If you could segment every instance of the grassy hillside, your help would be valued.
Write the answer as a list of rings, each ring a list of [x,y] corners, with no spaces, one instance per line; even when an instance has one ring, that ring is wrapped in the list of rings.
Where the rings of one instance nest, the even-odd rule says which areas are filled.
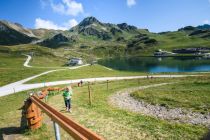
[[[79,69],[71,70],[67,70],[60,72],[56,72],[45,75],[42,76],[34,79],[28,82],[30,83],[47,82],[61,80],[68,80],[75,79],[88,78],[101,77],[118,76],[128,76],[146,75],[145,73],[137,72],[130,72],[114,70],[110,70],[100,65],[95,65],[91,66],[87,66]]]
[[[158,47],[161,49],[165,49],[171,51],[173,49],[183,48],[198,47],[210,47],[210,44],[208,39],[202,39],[202,38],[187,36],[189,35],[185,32],[179,31],[180,32],[175,32],[167,33],[163,35],[156,36],[157,38],[155,39],[159,40],[160,43]]]
[[[151,104],[156,104],[164,106],[170,108],[174,108],[178,107],[181,108],[190,109],[196,112],[204,113],[208,113],[209,111],[210,103],[209,105],[210,99],[210,95],[209,90],[210,92],[210,85],[209,87],[210,81],[209,83],[210,79],[209,75],[204,77],[196,77],[188,81],[183,81],[176,84],[168,85],[168,86],[152,88],[138,91],[131,94],[133,97],[139,100],[143,100]]]
[[[125,88],[136,87],[142,85],[146,85],[150,84],[174,81],[174,79],[155,79],[151,80],[141,79],[139,83],[135,80],[118,81],[110,83],[108,92],[106,88],[106,83],[96,83],[91,85],[91,89],[93,100],[93,104],[91,107],[88,103],[88,95],[87,86],[79,87],[73,87],[74,93],[72,101],[73,109],[73,113],[69,114],[64,111],[64,104],[62,96],[58,94],[54,96],[50,96],[48,103],[52,106],[66,115],[71,117],[78,122],[106,138],[111,140],[120,139],[149,139],[147,140],[156,139],[200,139],[204,136],[208,129],[202,126],[191,125],[172,122],[161,120],[151,117],[146,116],[139,114],[130,112],[125,110],[119,109],[110,105],[108,101],[110,96],[114,94],[118,91]],[[19,122],[16,120],[20,120],[21,116],[21,110],[18,109],[23,105],[23,101],[27,96],[26,92],[23,92],[15,94],[0,98],[0,104],[2,104],[0,107],[0,136],[8,132],[8,131],[12,134],[18,134],[16,139],[50,139],[54,137],[54,133],[51,121],[46,115],[44,118],[46,125],[39,130],[32,132],[19,127]],[[66,132],[61,129],[61,135],[62,139],[70,138]],[[180,81],[189,81],[190,79],[181,78]]]
[[[195,27],[189,26],[182,28],[177,31],[170,32],[156,33],[149,32],[147,29],[138,29],[137,27],[123,23],[120,24],[104,23],[98,20],[94,17],[88,17],[83,20],[76,26],[70,29],[65,31],[57,30],[37,29],[29,30],[15,24],[10,24],[21,29],[17,30],[14,29],[15,33],[11,32],[5,36],[3,33],[0,32],[0,36],[4,36],[2,39],[7,41],[8,36],[16,36],[16,32],[25,36],[28,37],[31,35],[35,36],[40,39],[38,44],[42,45],[43,47],[52,48],[57,51],[61,48],[66,48],[74,50],[78,50],[75,52],[82,52],[83,54],[94,55],[94,57],[98,57],[103,58],[107,57],[124,56],[144,56],[153,55],[154,51],[160,49],[170,51],[174,49],[188,48],[197,47],[210,47],[210,31],[207,25]],[[21,37],[16,37],[21,40]],[[13,43],[13,40],[8,42]],[[24,43],[29,43],[27,42],[21,42]]]
[[[94,55],[98,57],[104,57],[125,56],[144,56],[153,55],[154,51],[160,49],[168,51],[172,51],[174,49],[188,48],[197,47],[210,47],[209,39],[207,38],[202,38],[195,36],[189,36],[185,31],[170,32],[162,34],[157,34],[146,32],[148,33],[143,33],[143,31],[138,31],[140,32],[136,34],[130,33],[124,33],[122,38],[120,38],[118,42],[115,38],[109,40],[105,40],[99,39],[97,37],[93,36],[82,35],[77,35],[77,38],[75,42],[70,42],[70,44],[65,44],[60,46],[60,47],[72,49],[76,49],[83,52],[87,53],[90,52]]]
[[[27,31],[29,30],[24,29],[21,25],[10,23],[6,21],[1,21],[0,19],[0,45],[13,45],[20,44],[29,43],[37,39],[33,36],[29,36],[28,34],[31,34]]]
[[[21,80],[30,76],[32,76],[51,69],[53,69],[49,67],[61,67],[65,64],[66,60],[63,58],[57,57],[53,54],[51,50],[49,49],[34,45],[19,45],[15,46],[1,46],[0,49],[0,76],[0,86],[2,86],[18,80]],[[25,61],[27,57],[22,55],[23,54],[27,54],[31,52],[34,52],[35,55],[32,60],[32,61],[28,64],[33,66],[36,68],[27,68],[22,65]],[[38,68],[40,67],[46,67],[44,68]]]
[[[173,32],[152,33],[147,30],[142,29],[138,29],[134,26],[129,25],[125,23],[119,24],[103,23],[99,21],[93,17],[87,17],[81,22],[79,24],[68,31],[63,32],[60,39],[55,36],[49,40],[49,39],[42,42],[48,42],[48,44],[43,45],[51,48],[55,46],[60,47],[64,47],[74,49],[78,49],[81,51],[87,50],[93,54],[98,57],[103,57],[126,56],[144,56],[153,55],[154,51],[160,49],[170,51],[174,49],[188,48],[197,47],[210,47],[209,38],[208,36],[210,33],[209,29],[204,28],[200,29],[199,27],[186,27]],[[64,38],[66,41],[65,43]]]
[[[45,69],[39,69],[27,68],[23,67],[23,62],[25,61],[26,57],[24,56],[22,56],[11,54],[0,53],[0,74],[0,86],[2,86],[8,84],[12,82],[16,82],[17,80],[21,80],[30,76],[41,73],[42,72],[47,70]]]

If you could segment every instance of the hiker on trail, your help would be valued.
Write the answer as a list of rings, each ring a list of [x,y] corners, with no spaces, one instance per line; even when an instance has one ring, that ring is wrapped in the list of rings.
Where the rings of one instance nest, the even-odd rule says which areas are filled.
[[[83,83],[82,79],[80,82],[80,86],[82,87]]]
[[[71,112],[72,112],[71,109],[71,98],[73,93],[72,90],[71,86],[67,87],[64,89],[63,95],[66,108],[66,111]]]
[[[78,84],[78,87],[82,87],[83,83],[82,79]]]

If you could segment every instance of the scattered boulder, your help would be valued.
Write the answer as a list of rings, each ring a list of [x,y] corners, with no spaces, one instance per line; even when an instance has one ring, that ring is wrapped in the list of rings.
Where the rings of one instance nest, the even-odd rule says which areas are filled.
[[[139,34],[135,36],[133,37],[135,38],[133,38],[128,42],[127,47],[128,50],[132,50],[134,51],[144,49],[145,47],[149,47],[154,45],[158,43],[158,41],[152,38],[151,38],[145,34]]]
[[[116,41],[121,42],[125,42],[126,41],[124,37],[118,37],[116,40]]]
[[[187,26],[185,27],[177,30],[180,31],[192,31],[196,29],[196,27],[191,26]]]
[[[37,44],[51,48],[55,48],[65,44],[69,42],[71,40],[62,34],[60,33],[56,35],[51,38],[45,40]]]
[[[112,27],[110,31],[113,35],[120,34],[123,32],[119,29]]]
[[[97,36],[99,38],[104,39],[102,40],[107,40],[112,38],[110,34],[109,36],[109,33],[104,31],[100,31],[95,28],[91,27],[87,27],[89,28],[83,28],[78,32],[84,35],[88,35]]]
[[[198,29],[206,30],[210,30],[210,25],[209,24],[205,24],[203,25],[197,26]]]
[[[153,39],[145,39],[147,40],[143,42],[146,44],[156,44],[157,42],[157,40]]]
[[[139,29],[137,27],[129,25],[126,23],[120,23],[122,24],[117,24],[118,27],[122,30],[129,31],[133,31]]]
[[[199,35],[205,33],[209,32],[207,31],[209,30],[199,30],[201,29],[194,31],[188,35],[190,36]]]

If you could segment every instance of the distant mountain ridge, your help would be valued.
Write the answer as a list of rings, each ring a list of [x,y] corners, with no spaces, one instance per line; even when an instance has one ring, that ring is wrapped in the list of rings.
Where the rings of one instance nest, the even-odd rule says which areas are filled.
[[[83,20],[76,26],[72,28],[68,31],[61,33],[63,37],[69,38],[68,39],[68,41],[65,41],[71,43],[69,44],[76,43],[80,44],[83,43],[84,38],[88,39],[88,44],[92,44],[95,42],[107,41],[112,42],[112,44],[122,43],[126,45],[129,40],[133,40],[130,38],[135,38],[136,36],[144,34],[144,36],[147,36],[144,40],[141,39],[136,41],[134,44],[138,45],[137,46],[141,44],[143,48],[149,44],[150,37],[146,35],[148,34],[148,30],[138,29],[137,27],[129,25],[125,23],[118,24],[104,23],[100,22],[99,20],[94,17],[88,17]],[[52,39],[47,39],[40,43],[41,45],[49,47],[60,47],[64,42],[60,40],[61,41],[59,41],[54,38],[50,38]],[[133,43],[131,42],[128,49],[134,48],[131,47]],[[99,45],[100,43],[96,44]]]
[[[14,23],[4,20],[0,20],[0,45],[8,45],[25,44],[30,43],[35,40],[46,38],[52,36],[53,36],[58,33],[60,33],[60,31],[53,30],[41,29],[28,29],[24,27],[20,24],[18,23]]]
[[[14,24],[4,21],[0,21],[0,45],[7,45],[24,44],[29,43],[34,40],[36,39],[30,31],[22,27],[22,26],[18,24]]]
[[[21,24],[17,23],[7,22],[9,21],[2,20],[1,22],[0,20],[1,24],[3,24],[10,28],[22,33],[30,37],[36,37],[30,29],[24,28]]]
[[[79,34],[96,36],[97,37],[104,40],[108,40],[114,38],[114,36],[119,35],[119,36],[123,34],[123,32],[137,31],[138,29],[137,27],[129,25],[125,23],[114,25],[116,24],[104,23],[103,23],[98,20],[94,17],[87,17],[76,26],[71,29],[70,28],[70,32],[75,32]]]
[[[21,24],[8,22],[9,21],[0,21],[0,45],[9,45],[24,44],[31,43],[40,45],[46,47],[53,48],[66,47],[74,49],[78,49],[81,51],[90,51],[94,54],[102,57],[123,55],[124,56],[128,54],[131,55],[145,54],[153,52],[160,49],[169,49],[170,52],[173,49],[179,48],[206,47],[210,47],[210,25],[206,25],[208,24],[197,26],[198,27],[188,26],[184,27],[172,32],[153,33],[146,29],[140,29],[134,26],[130,25],[126,23],[115,24],[109,23],[104,23],[100,21],[94,17],[87,17],[81,21],[78,25],[68,30],[64,31],[59,30],[37,29],[30,29],[24,28]]]
[[[203,29],[206,30],[204,29],[210,30],[210,25],[209,24],[205,24],[203,25],[197,26],[198,29]]]
[[[206,24],[203,24],[205,25],[201,25],[196,27],[191,26],[187,26],[178,30],[179,31],[184,31],[190,36],[195,36],[201,38],[209,38],[210,40],[210,25]]]

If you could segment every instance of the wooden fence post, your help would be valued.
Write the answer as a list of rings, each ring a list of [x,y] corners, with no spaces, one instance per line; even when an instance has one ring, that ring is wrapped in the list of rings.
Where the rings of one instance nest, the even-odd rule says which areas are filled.
[[[90,82],[88,82],[88,87],[89,99],[89,104],[92,105],[92,98],[90,88]]]
[[[28,124],[28,127],[33,130],[36,129],[40,128],[42,125],[42,116],[41,109],[36,105],[29,99],[27,99],[27,102],[26,100],[24,106],[27,120]]]
[[[107,79],[107,91],[108,89],[108,85],[109,81]]]

